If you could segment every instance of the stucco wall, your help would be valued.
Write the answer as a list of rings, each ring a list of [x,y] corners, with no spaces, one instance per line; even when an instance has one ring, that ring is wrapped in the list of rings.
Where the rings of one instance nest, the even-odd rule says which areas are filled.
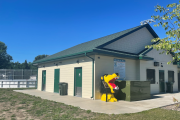
[[[122,59],[126,61],[125,67],[126,71],[126,80],[139,80],[139,75],[137,75],[137,71],[138,67],[136,63],[137,63],[137,60],[128,59],[113,57],[104,56],[100,55],[95,55],[95,99],[99,99],[101,98],[100,87],[101,80],[101,76],[105,74],[113,74],[114,72],[114,58],[118,59]],[[97,58],[100,57],[100,59]]]
[[[168,70],[173,71],[174,71],[174,78],[175,82],[173,86],[173,90],[174,92],[178,91],[178,79],[177,81],[178,72],[177,65],[172,65],[174,64],[167,65],[167,62],[171,60],[172,60],[172,59],[171,55],[166,55],[165,53],[163,54],[158,54],[162,51],[158,51],[154,49],[153,50],[146,54],[148,56],[154,58],[154,61],[145,61],[140,60],[140,80],[144,81],[144,80],[148,79],[146,77],[146,69],[155,69],[155,79],[156,83],[155,84],[151,84],[151,93],[154,94],[159,93],[159,70],[164,70],[165,78],[165,82],[169,81],[168,80]],[[157,61],[155,62],[159,62],[160,65],[158,66],[154,66],[154,62]],[[161,66],[161,62],[163,66],[162,68]]]
[[[45,70],[46,70],[46,90],[44,91],[50,92],[54,92],[54,69],[60,69],[60,82],[67,82],[68,84],[68,95],[74,96],[74,68],[77,67],[82,67],[82,97],[85,98],[90,98],[92,95],[92,62],[90,58],[85,57],[81,57],[81,58],[72,59],[63,61],[60,62],[63,62],[57,66],[54,65],[54,63],[58,63],[56,62],[45,64],[39,65],[41,66],[45,65],[45,67],[43,68],[38,68],[38,90],[41,90],[42,82],[42,71]],[[79,64],[75,62],[78,60],[79,60]]]
[[[105,48],[116,50],[120,51],[133,53],[137,54],[138,53],[144,49],[145,49],[145,45],[149,45],[153,43],[150,41],[154,38],[151,33],[146,29],[148,28],[143,28],[129,35],[122,38],[121,39],[114,42],[104,47]]]

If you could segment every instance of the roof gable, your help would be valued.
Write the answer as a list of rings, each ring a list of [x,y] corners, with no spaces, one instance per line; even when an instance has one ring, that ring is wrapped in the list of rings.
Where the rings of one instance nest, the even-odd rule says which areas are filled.
[[[146,27],[142,28],[122,38],[114,42],[109,44],[102,48],[113,50],[121,51],[133,54],[137,54],[143,50],[144,50],[146,45],[148,45],[152,44],[151,40],[154,38],[151,33],[150,33]]]

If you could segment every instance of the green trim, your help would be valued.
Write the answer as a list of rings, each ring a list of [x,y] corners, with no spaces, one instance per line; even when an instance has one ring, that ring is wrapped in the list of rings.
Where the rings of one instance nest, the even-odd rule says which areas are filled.
[[[76,74],[76,70],[74,66],[74,97],[75,95],[75,88],[76,84],[75,86],[75,82],[76,78],[75,80]]]
[[[146,54],[152,50],[153,50],[152,46],[151,48],[147,48],[142,51],[139,53],[137,54],[141,55],[139,54],[144,55]],[[155,42],[151,45],[153,45],[159,43],[159,41]]]
[[[116,50],[105,48],[101,48],[101,50],[106,50],[114,52],[117,52],[123,54],[135,55],[139,55],[138,54],[127,52]]]
[[[142,59],[143,55],[140,54],[139,57],[139,59]]]
[[[154,60],[154,58],[142,56],[142,60]]]
[[[43,91],[42,88],[43,84],[42,86],[43,82],[43,71],[42,69],[42,73],[41,76],[42,74],[41,85],[41,91]]]
[[[96,55],[97,54],[100,55],[98,54],[105,55],[115,57],[127,58],[128,59],[134,59],[138,60],[139,59],[139,55],[126,54],[118,52],[111,51],[99,49],[95,49],[94,51]],[[154,58],[142,56],[142,60],[154,60]]]
[[[90,97],[94,99],[94,59],[91,57],[86,54],[88,53],[85,53],[85,56],[90,57],[88,58],[92,59],[92,97]]]
[[[137,59],[138,55],[125,54],[123,53],[111,51],[99,49],[96,49],[94,50],[95,54],[108,55],[106,56],[118,57],[132,59]]]
[[[118,52],[109,50],[101,49],[94,49],[95,54],[96,53],[101,51],[106,52],[115,53],[121,55],[128,56],[137,57],[139,55],[136,55],[125,53]]]
[[[142,54],[140,55],[144,55],[151,51],[153,48],[149,48],[148,50],[148,48],[142,52],[139,53],[139,55]]]
[[[154,38],[158,38],[159,37],[149,24],[146,24],[146,27],[153,36]]]
[[[45,60],[41,60],[31,63],[33,64],[45,62],[54,61],[58,59],[59,59],[59,60],[63,58],[70,57],[82,54],[90,52],[93,52],[93,50],[87,50],[89,51],[85,51],[73,54],[63,56],[50,59]]]

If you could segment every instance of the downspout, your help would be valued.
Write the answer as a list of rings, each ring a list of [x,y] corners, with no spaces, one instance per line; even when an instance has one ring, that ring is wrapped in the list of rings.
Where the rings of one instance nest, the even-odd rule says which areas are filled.
[[[94,58],[91,57],[87,55],[86,51],[85,53],[85,56],[90,57],[88,58],[92,59],[92,96],[91,99],[92,97],[94,101]]]

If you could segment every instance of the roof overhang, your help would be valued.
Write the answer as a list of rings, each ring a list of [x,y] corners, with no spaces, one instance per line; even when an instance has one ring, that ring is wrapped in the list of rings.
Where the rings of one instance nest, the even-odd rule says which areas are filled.
[[[94,49],[90,51],[86,51],[79,53],[73,54],[65,56],[59,57],[52,59],[44,60],[40,61],[40,60],[36,62],[31,63],[34,65],[37,65],[47,63],[58,61],[60,61],[74,58],[83,57],[85,56],[85,53],[88,53],[88,55],[102,55],[116,57],[124,58],[129,59],[133,59],[140,60],[138,59],[145,60],[155,60],[152,58],[144,56],[140,58],[139,55],[126,54],[124,53],[107,50],[101,49]]]
[[[42,60],[36,61],[32,63],[33,65],[40,64],[48,63],[52,62],[65,60],[74,58],[81,57],[85,56],[85,53],[88,53],[88,55],[93,55],[93,50],[89,50],[91,51],[78,52],[80,53],[72,54],[68,55],[54,58],[52,59]]]
[[[141,59],[139,60],[147,60],[145,61],[150,60],[154,60],[154,58],[149,58],[151,57],[142,56],[140,59],[139,55],[135,55],[124,53],[107,50],[101,49],[94,49],[94,51],[93,51],[95,54],[108,56],[117,57],[129,59],[133,59],[137,60]]]

